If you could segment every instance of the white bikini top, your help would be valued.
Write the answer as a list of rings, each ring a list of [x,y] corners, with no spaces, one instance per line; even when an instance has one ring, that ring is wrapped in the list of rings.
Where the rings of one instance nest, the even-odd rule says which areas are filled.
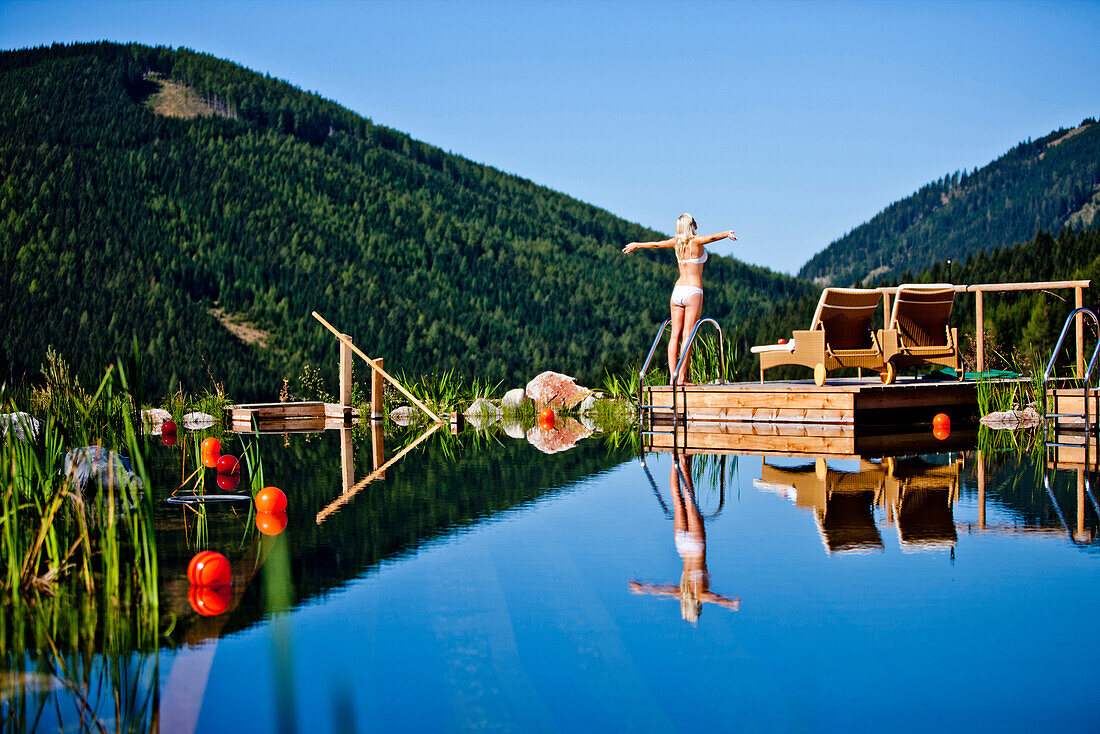
[[[708,258],[708,254],[705,250],[700,257],[692,259],[678,259],[678,263],[683,263],[702,264],[706,262]]]

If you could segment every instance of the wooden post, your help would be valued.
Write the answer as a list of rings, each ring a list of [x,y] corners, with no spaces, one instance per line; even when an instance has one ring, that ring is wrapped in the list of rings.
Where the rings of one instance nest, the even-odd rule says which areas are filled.
[[[384,420],[384,408],[383,397],[384,383],[382,373],[377,370],[372,370],[371,391],[371,420],[375,422]],[[376,360],[379,367],[383,366],[384,360],[380,358]]]
[[[340,341],[339,346],[339,401],[343,409],[343,415],[345,422],[349,422],[351,417],[352,389],[352,352],[347,343]],[[351,343],[351,337],[345,333],[344,337]]]
[[[891,317],[891,299],[889,290],[884,290],[883,293],[884,315],[883,320],[883,328],[889,328],[889,325]]]
[[[372,442],[372,451],[373,469],[377,472],[383,465],[385,461],[384,446],[384,432],[382,422],[372,422],[371,430]],[[379,478],[385,479],[385,472],[384,470],[379,473]]]
[[[978,523],[980,529],[985,529],[986,525],[986,477],[982,450],[977,450],[977,474],[978,496]]]
[[[1076,335],[1077,375],[1078,379],[1084,379],[1085,370],[1084,341],[1084,327],[1083,312],[1076,315]],[[1075,289],[1075,305],[1078,309],[1084,306],[1084,288],[1078,285]]]
[[[975,340],[976,346],[976,372],[980,374],[984,369],[985,365],[984,360],[984,316],[983,291],[977,290],[975,294],[976,324]]]
[[[343,493],[347,493],[355,483],[354,480],[354,447],[352,437],[352,432],[350,428],[345,428],[340,430],[341,436],[341,458],[342,480],[342,489]]]

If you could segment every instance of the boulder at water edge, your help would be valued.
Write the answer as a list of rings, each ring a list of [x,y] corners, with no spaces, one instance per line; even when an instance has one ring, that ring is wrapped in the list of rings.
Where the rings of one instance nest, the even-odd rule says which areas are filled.
[[[593,393],[588,389],[576,384],[575,378],[556,372],[546,371],[536,377],[526,385],[525,393],[540,407],[572,408]]]
[[[15,412],[7,414],[0,414],[0,435],[7,435],[10,431],[17,440],[23,441],[28,438],[33,439],[40,429],[39,421],[26,412]]]
[[[107,487],[113,481],[116,487],[128,482],[138,490],[142,487],[140,479],[134,475],[129,459],[115,452],[96,446],[87,446],[71,450],[65,455],[63,473],[65,477],[72,476],[75,487],[82,488],[93,481],[101,487]]]
[[[183,427],[190,430],[199,430],[213,426],[216,422],[215,416],[200,412],[192,412],[185,414],[182,418]]]
[[[390,416],[391,420],[398,425],[407,426],[414,422],[417,418],[417,409],[410,406],[402,406],[391,411]]]
[[[467,409],[463,414],[472,420],[476,417],[481,418],[493,418],[500,415],[501,410],[491,402],[484,398],[477,398]]]
[[[161,408],[150,408],[142,411],[142,418],[145,423],[152,426],[164,423],[172,417],[170,412]]]
[[[531,401],[523,388],[516,388],[505,393],[501,401],[501,407],[514,410],[520,408]]]
[[[990,413],[980,419],[981,423],[994,430],[1014,430],[1022,428],[1031,428],[1041,423],[1041,416],[1033,408],[1029,407],[1024,410],[1019,410]]]

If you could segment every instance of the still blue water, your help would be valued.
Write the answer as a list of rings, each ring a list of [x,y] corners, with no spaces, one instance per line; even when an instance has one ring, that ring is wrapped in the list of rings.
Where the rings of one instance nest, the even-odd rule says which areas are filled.
[[[644,466],[632,450],[598,436],[550,456],[508,437],[477,441],[435,436],[321,518],[342,492],[339,434],[264,438],[265,479],[287,491],[289,524],[280,536],[253,533],[247,511],[210,508],[204,545],[225,552],[236,570],[233,604],[222,616],[200,618],[188,606],[184,568],[196,549],[195,528],[182,509],[161,504],[161,614],[177,621],[158,651],[155,683],[162,731],[440,731],[474,729],[513,731],[810,731],[1097,730],[1092,663],[1100,652],[1100,545],[1096,515],[1089,496],[1078,528],[1077,474],[1057,471],[1052,502],[1031,459],[1002,456],[980,459],[975,451],[868,460],[696,456],[677,466],[669,454],[647,453]],[[371,471],[370,437],[355,442],[357,479]],[[164,448],[159,472],[180,477],[179,454]],[[978,461],[985,461],[984,513],[978,495]],[[387,458],[408,439],[389,437]]]

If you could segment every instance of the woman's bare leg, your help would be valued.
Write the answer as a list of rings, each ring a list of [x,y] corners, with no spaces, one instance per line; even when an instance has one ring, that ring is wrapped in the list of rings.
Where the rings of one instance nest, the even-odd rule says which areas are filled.
[[[670,385],[673,380],[677,363],[679,356],[679,347],[682,337],[683,328],[685,317],[685,307],[671,304],[671,331],[669,339],[668,354],[669,373]]]
[[[703,298],[702,294],[696,294],[687,299],[683,312],[683,320],[680,335],[680,341],[686,341],[701,315]],[[686,356],[683,360],[683,366],[677,380],[677,384],[687,384],[690,373],[691,348],[689,344],[686,351]]]

